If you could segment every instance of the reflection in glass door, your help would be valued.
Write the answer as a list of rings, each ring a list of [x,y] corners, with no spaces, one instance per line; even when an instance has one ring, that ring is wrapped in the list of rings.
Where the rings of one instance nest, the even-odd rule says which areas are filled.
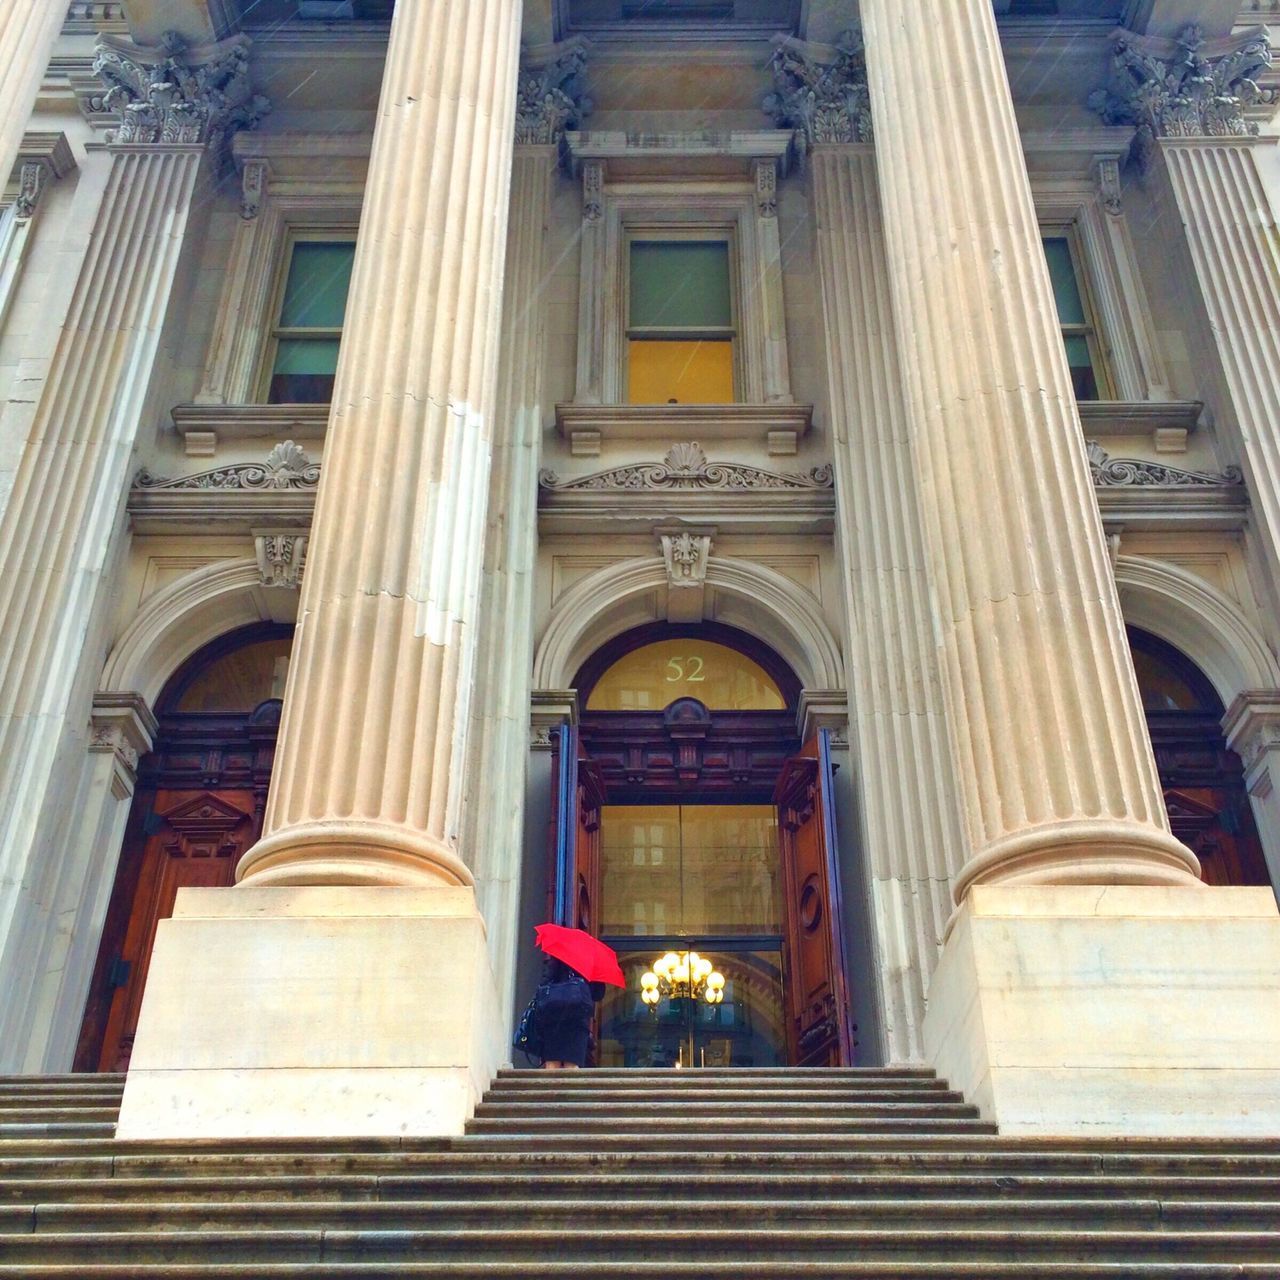
[[[605,806],[601,811],[601,932],[618,950],[628,986],[610,991],[603,1006],[598,1061],[601,1066],[674,1067],[774,1066],[787,1062],[781,955],[782,918],[776,809],[770,805],[721,805]],[[708,1003],[703,993],[665,996],[650,1006],[641,998],[642,978],[667,951],[701,953],[724,978],[723,1001]]]

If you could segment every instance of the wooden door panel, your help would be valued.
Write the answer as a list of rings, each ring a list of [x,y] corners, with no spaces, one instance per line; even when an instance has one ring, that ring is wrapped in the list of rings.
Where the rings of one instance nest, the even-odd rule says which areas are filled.
[[[186,792],[161,790],[156,793],[152,819],[148,822],[139,875],[120,956],[117,961],[118,980],[110,1004],[99,1070],[116,1071],[127,1069],[159,921],[171,916],[178,890],[187,887],[227,887],[233,884],[236,864],[258,835],[253,791]]]
[[[852,1036],[845,985],[841,916],[832,806],[829,752],[823,735],[811,739],[784,767],[776,789],[787,923],[785,957],[789,1050],[793,1066],[850,1065],[852,1054]]]
[[[1271,880],[1244,792],[1233,795],[1231,789],[1223,787],[1168,787],[1164,796],[1172,830],[1200,859],[1203,882],[1216,886],[1243,885],[1270,886]]]

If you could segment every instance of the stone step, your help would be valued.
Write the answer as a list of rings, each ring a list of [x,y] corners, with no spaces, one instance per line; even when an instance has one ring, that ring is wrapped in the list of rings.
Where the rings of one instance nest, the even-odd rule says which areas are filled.
[[[135,1204],[78,1204],[0,1205],[0,1255],[24,1233],[98,1233],[113,1240],[117,1234],[244,1230],[447,1231],[594,1230],[601,1235],[659,1230],[674,1208],[669,1193],[653,1199],[630,1197],[610,1201],[598,1196],[545,1200],[522,1198],[491,1200],[309,1202],[296,1200],[191,1202],[156,1200]],[[1134,1232],[1211,1230],[1218,1233],[1278,1230],[1276,1201],[1205,1201],[1142,1199],[1012,1201],[998,1198],[934,1199],[789,1199],[754,1195],[725,1200],[698,1211],[721,1230],[882,1230],[898,1226],[915,1231],[970,1228],[1011,1233],[1031,1224],[1037,1229]]]
[[[31,1105],[22,1107],[0,1108],[0,1136],[13,1125],[52,1124],[79,1124],[90,1123],[115,1125],[119,1112],[119,1105],[107,1106],[90,1104],[73,1106],[64,1104],[52,1105]]]
[[[1226,1263],[1152,1260],[1117,1262],[1100,1259],[1085,1261],[970,1261],[958,1258],[939,1261],[896,1260],[888,1263],[853,1259],[830,1262],[814,1259],[774,1262],[685,1260],[674,1273],[670,1262],[630,1261],[620,1265],[604,1261],[567,1262],[554,1257],[540,1260],[533,1274],[544,1280],[1110,1280],[1275,1280],[1276,1270],[1272,1263]],[[402,1280],[530,1280],[529,1263],[491,1261],[478,1268],[467,1262],[448,1261],[239,1263],[232,1261],[199,1264],[147,1263],[6,1264],[0,1260],[0,1276],[32,1280]]]
[[[114,1134],[117,1122],[113,1119],[109,1121],[57,1121],[24,1123],[20,1121],[0,1121],[0,1148],[6,1142],[35,1139],[44,1137],[61,1139],[78,1138],[111,1138]]]
[[[716,1076],[704,1071],[672,1071],[657,1079],[594,1069],[575,1071],[535,1071],[523,1076],[499,1076],[490,1088],[492,1093],[515,1093],[569,1090],[577,1091],[618,1090],[647,1095],[684,1091],[736,1091],[827,1092],[856,1093],[889,1089],[926,1094],[948,1091],[948,1083],[938,1078],[889,1074],[871,1077],[837,1078],[819,1074],[812,1077],[795,1075],[748,1078],[746,1071],[732,1076]]]
[[[401,1172],[206,1175],[202,1170],[179,1178],[166,1173],[147,1177],[85,1175],[71,1178],[0,1177],[0,1202],[12,1204],[137,1203],[160,1201],[216,1202],[325,1201],[438,1201],[530,1199],[539,1202],[596,1195],[606,1200],[670,1196],[671,1172],[609,1172],[594,1168],[575,1172],[539,1171],[535,1177],[523,1171],[417,1173]],[[1034,1205],[1045,1200],[1155,1199],[1165,1201],[1280,1202],[1280,1179],[1249,1176],[1061,1174],[942,1172],[852,1173],[798,1173],[761,1170],[741,1173],[681,1173],[679,1181],[681,1200],[692,1203],[725,1201],[749,1196],[818,1201],[896,1197],[905,1200],[999,1198],[1005,1203]]]
[[[678,1230],[656,1230],[652,1221],[636,1228],[594,1229],[464,1229],[359,1231],[258,1229],[112,1233],[109,1241],[112,1262],[308,1261],[327,1262],[424,1259],[465,1262],[482,1275],[490,1262],[519,1263],[539,1273],[547,1257],[612,1263],[666,1262],[675,1280],[686,1261],[780,1263],[804,1260],[878,1262],[964,1259],[970,1263],[1015,1259],[1053,1261],[1082,1260],[1216,1262],[1271,1261],[1280,1258],[1280,1231],[1062,1230],[1025,1225],[1013,1229],[945,1228],[840,1229],[828,1226],[788,1225],[787,1230],[710,1226],[680,1221]],[[6,1263],[85,1263],[103,1260],[104,1240],[99,1232],[35,1233],[6,1235],[0,1255]]]
[[[806,1100],[759,1101],[711,1098],[683,1099],[654,1098],[649,1100],[608,1098],[579,1100],[496,1100],[490,1096],[476,1107],[475,1118],[509,1118],[516,1123],[530,1116],[571,1119],[590,1117],[621,1118],[686,1117],[699,1124],[704,1119],[723,1116],[753,1118],[770,1117],[785,1120],[792,1118],[835,1119],[882,1118],[920,1116],[979,1118],[977,1108],[958,1098],[946,1101],[886,1100],[838,1100],[816,1103]]]
[[[894,1077],[937,1080],[934,1069],[922,1067],[887,1067],[790,1068],[780,1067],[664,1068],[641,1068],[623,1067],[551,1070],[531,1068],[505,1068],[498,1071],[495,1078],[498,1082],[516,1079],[615,1078],[638,1081],[646,1085],[692,1078],[754,1081],[769,1078],[788,1080],[874,1080]]]
[[[845,1141],[857,1143],[878,1135],[995,1134],[995,1126],[974,1118],[923,1117],[846,1119],[817,1117],[754,1118],[749,1122],[741,1117],[635,1117],[626,1128],[608,1117],[590,1116],[575,1119],[529,1116],[518,1121],[478,1118],[467,1124],[467,1140],[491,1146],[495,1143],[515,1144],[532,1149],[583,1150],[583,1144],[604,1143],[607,1149],[630,1147],[637,1149],[732,1149],[732,1143],[748,1143],[752,1149],[803,1149],[818,1144],[824,1149],[838,1149]]]
[[[964,1102],[963,1094],[947,1089],[939,1082],[939,1088],[924,1090],[885,1088],[852,1090],[844,1089],[720,1088],[696,1088],[643,1091],[599,1086],[591,1088],[491,1089],[484,1096],[484,1103],[533,1107],[561,1103],[591,1104],[622,1101],[636,1107],[658,1104],[687,1107],[706,1104],[797,1105],[824,1106],[845,1103],[852,1104],[898,1102],[916,1105],[930,1105]]]

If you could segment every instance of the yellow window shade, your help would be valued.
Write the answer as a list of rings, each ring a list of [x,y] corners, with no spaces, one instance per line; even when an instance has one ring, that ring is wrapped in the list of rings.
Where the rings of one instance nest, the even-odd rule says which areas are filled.
[[[673,401],[683,404],[726,404],[734,402],[733,357],[732,341],[726,340],[670,341],[632,340],[629,344],[629,402],[635,404],[664,404]]]

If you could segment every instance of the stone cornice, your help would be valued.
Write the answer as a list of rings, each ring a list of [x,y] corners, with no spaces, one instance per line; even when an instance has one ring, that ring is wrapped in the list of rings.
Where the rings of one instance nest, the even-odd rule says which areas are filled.
[[[120,145],[181,144],[217,146],[239,129],[255,127],[269,108],[268,100],[252,92],[249,74],[249,38],[239,35],[212,45],[188,47],[178,36],[170,36],[161,47],[140,46],[109,34],[100,39],[94,65],[95,75],[105,86],[101,107],[118,115],[120,123],[111,140]]]
[[[1157,138],[1247,137],[1257,133],[1257,124],[1249,118],[1249,109],[1260,103],[1274,104],[1274,91],[1260,86],[1258,78],[1274,64],[1267,33],[1261,26],[1222,40],[1206,40],[1199,26],[1187,26],[1177,39],[1143,36],[1121,29],[1114,36],[1110,83],[1090,96],[1089,104],[1108,124],[1131,124],[1137,126],[1139,159],[1146,161]]]
[[[849,31],[836,46],[819,46],[791,39],[779,40],[771,64],[775,87],[761,105],[778,126],[793,128],[806,149],[821,144],[871,142],[873,130],[864,52],[860,32]]]
[[[587,60],[586,42],[580,40],[568,42],[555,50],[548,60],[538,65],[527,64],[521,67],[518,84],[515,123],[515,142],[519,145],[559,145],[567,130],[577,128],[593,108],[585,92],[585,76]]]

